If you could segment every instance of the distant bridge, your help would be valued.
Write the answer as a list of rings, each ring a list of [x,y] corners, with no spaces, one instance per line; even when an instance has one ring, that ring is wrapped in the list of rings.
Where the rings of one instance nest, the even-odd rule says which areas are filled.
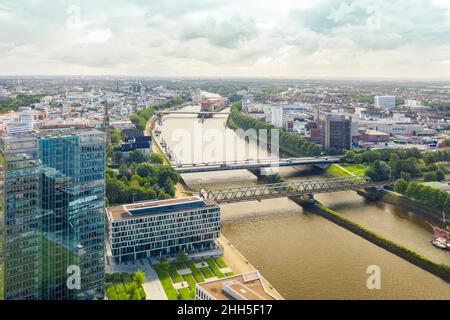
[[[372,182],[370,178],[366,177],[347,177],[341,178],[321,179],[290,183],[280,183],[243,187],[239,188],[223,189],[208,191],[201,190],[201,194],[204,198],[213,200],[219,204],[240,202],[247,201],[251,201],[293,196],[306,196],[312,199],[314,194],[351,190],[355,190],[382,187],[385,183],[379,182]]]
[[[173,168],[179,173],[193,173],[200,172],[223,171],[229,170],[252,169],[258,169],[272,167],[298,166],[303,165],[327,165],[335,163],[339,161],[340,157],[334,156],[322,156],[320,157],[287,158],[285,159],[270,159],[248,160],[239,161],[219,162],[200,163],[172,165]]]

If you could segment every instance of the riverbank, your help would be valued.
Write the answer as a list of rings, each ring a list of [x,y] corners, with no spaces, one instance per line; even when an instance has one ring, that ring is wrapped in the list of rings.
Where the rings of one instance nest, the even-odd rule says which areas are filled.
[[[163,158],[163,163],[166,165],[170,165],[170,162],[165,154],[162,150],[160,145],[153,132],[155,125],[156,120],[157,122],[157,116],[153,115],[147,123],[145,131],[145,135],[152,137],[152,153],[160,154]],[[192,195],[192,192],[189,191],[185,185],[182,179],[181,180],[182,182],[175,184],[175,197],[177,198],[184,197],[188,197]]]
[[[221,234],[219,241],[224,250],[223,258],[226,264],[232,269],[235,274],[239,274],[252,271],[257,270],[238,250],[238,249],[234,247],[232,243]],[[273,296],[280,300],[284,300],[284,298],[264,277],[260,274],[261,278],[268,293]]]
[[[419,267],[448,282],[450,282],[450,266],[437,263],[413,251],[390,240],[385,238],[378,234],[352,221],[338,213],[328,208],[316,200],[314,204],[307,204],[305,203],[297,197],[292,197],[289,199],[302,206],[306,206],[311,211],[338,225],[376,245]]]
[[[381,196],[379,200],[396,206],[402,209],[410,211],[422,216],[430,220],[434,223],[438,224],[442,224],[441,218],[443,213],[440,211],[425,205],[416,200],[410,198],[395,192],[383,189],[379,192],[381,192]]]

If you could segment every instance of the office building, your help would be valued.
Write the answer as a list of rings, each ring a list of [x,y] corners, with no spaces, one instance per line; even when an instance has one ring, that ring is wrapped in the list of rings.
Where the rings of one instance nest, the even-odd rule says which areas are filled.
[[[218,248],[217,241],[220,235],[220,208],[214,201],[197,197],[150,201],[105,208],[108,222],[108,237],[112,255],[117,262],[129,261],[138,259],[168,255],[174,255],[181,250],[190,253]]]
[[[283,106],[279,105],[277,105],[271,107],[271,124],[277,128],[283,128],[283,123],[284,125],[283,118]]]
[[[392,109],[396,107],[396,97],[394,96],[375,96],[374,101],[375,107],[378,108],[383,108]]]
[[[18,111],[19,115],[19,121],[11,122],[8,123],[6,129],[7,134],[9,135],[13,134],[29,132],[33,131],[34,127],[34,116],[35,112],[29,107],[20,107]]]
[[[2,137],[0,141],[0,150],[3,166],[2,214],[4,261],[4,291],[5,299],[87,299],[95,296],[102,297],[104,284],[104,225],[105,184],[104,176],[105,162],[105,142],[104,133],[96,130],[87,130],[49,130],[24,133]],[[76,268],[80,272],[81,288],[69,288],[66,281]]]
[[[322,144],[325,149],[330,149],[343,150],[350,149],[352,144],[352,119],[350,116],[348,119],[342,115],[327,115],[326,117],[321,131],[322,135]]]
[[[220,279],[196,284],[195,295],[195,300],[277,300],[267,289],[265,284],[257,270]]]

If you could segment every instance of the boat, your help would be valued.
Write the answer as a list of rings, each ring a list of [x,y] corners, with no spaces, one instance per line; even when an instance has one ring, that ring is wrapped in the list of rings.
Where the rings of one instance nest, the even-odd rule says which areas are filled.
[[[434,237],[431,241],[432,245],[433,245],[438,248],[444,250],[450,250],[450,232],[446,223],[445,219],[445,215],[443,212],[443,218],[444,228],[442,228],[432,225],[431,226],[433,230]]]

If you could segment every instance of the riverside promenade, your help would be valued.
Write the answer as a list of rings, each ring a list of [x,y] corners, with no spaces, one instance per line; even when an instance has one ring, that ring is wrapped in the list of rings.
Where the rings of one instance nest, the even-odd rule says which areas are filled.
[[[257,270],[238,250],[231,242],[222,235],[221,235],[219,240],[219,244],[223,247],[224,251],[223,258],[228,267],[232,269],[235,274],[239,274],[251,271]],[[266,290],[274,297],[280,300],[285,300],[283,296],[261,275],[261,279],[263,282]]]

